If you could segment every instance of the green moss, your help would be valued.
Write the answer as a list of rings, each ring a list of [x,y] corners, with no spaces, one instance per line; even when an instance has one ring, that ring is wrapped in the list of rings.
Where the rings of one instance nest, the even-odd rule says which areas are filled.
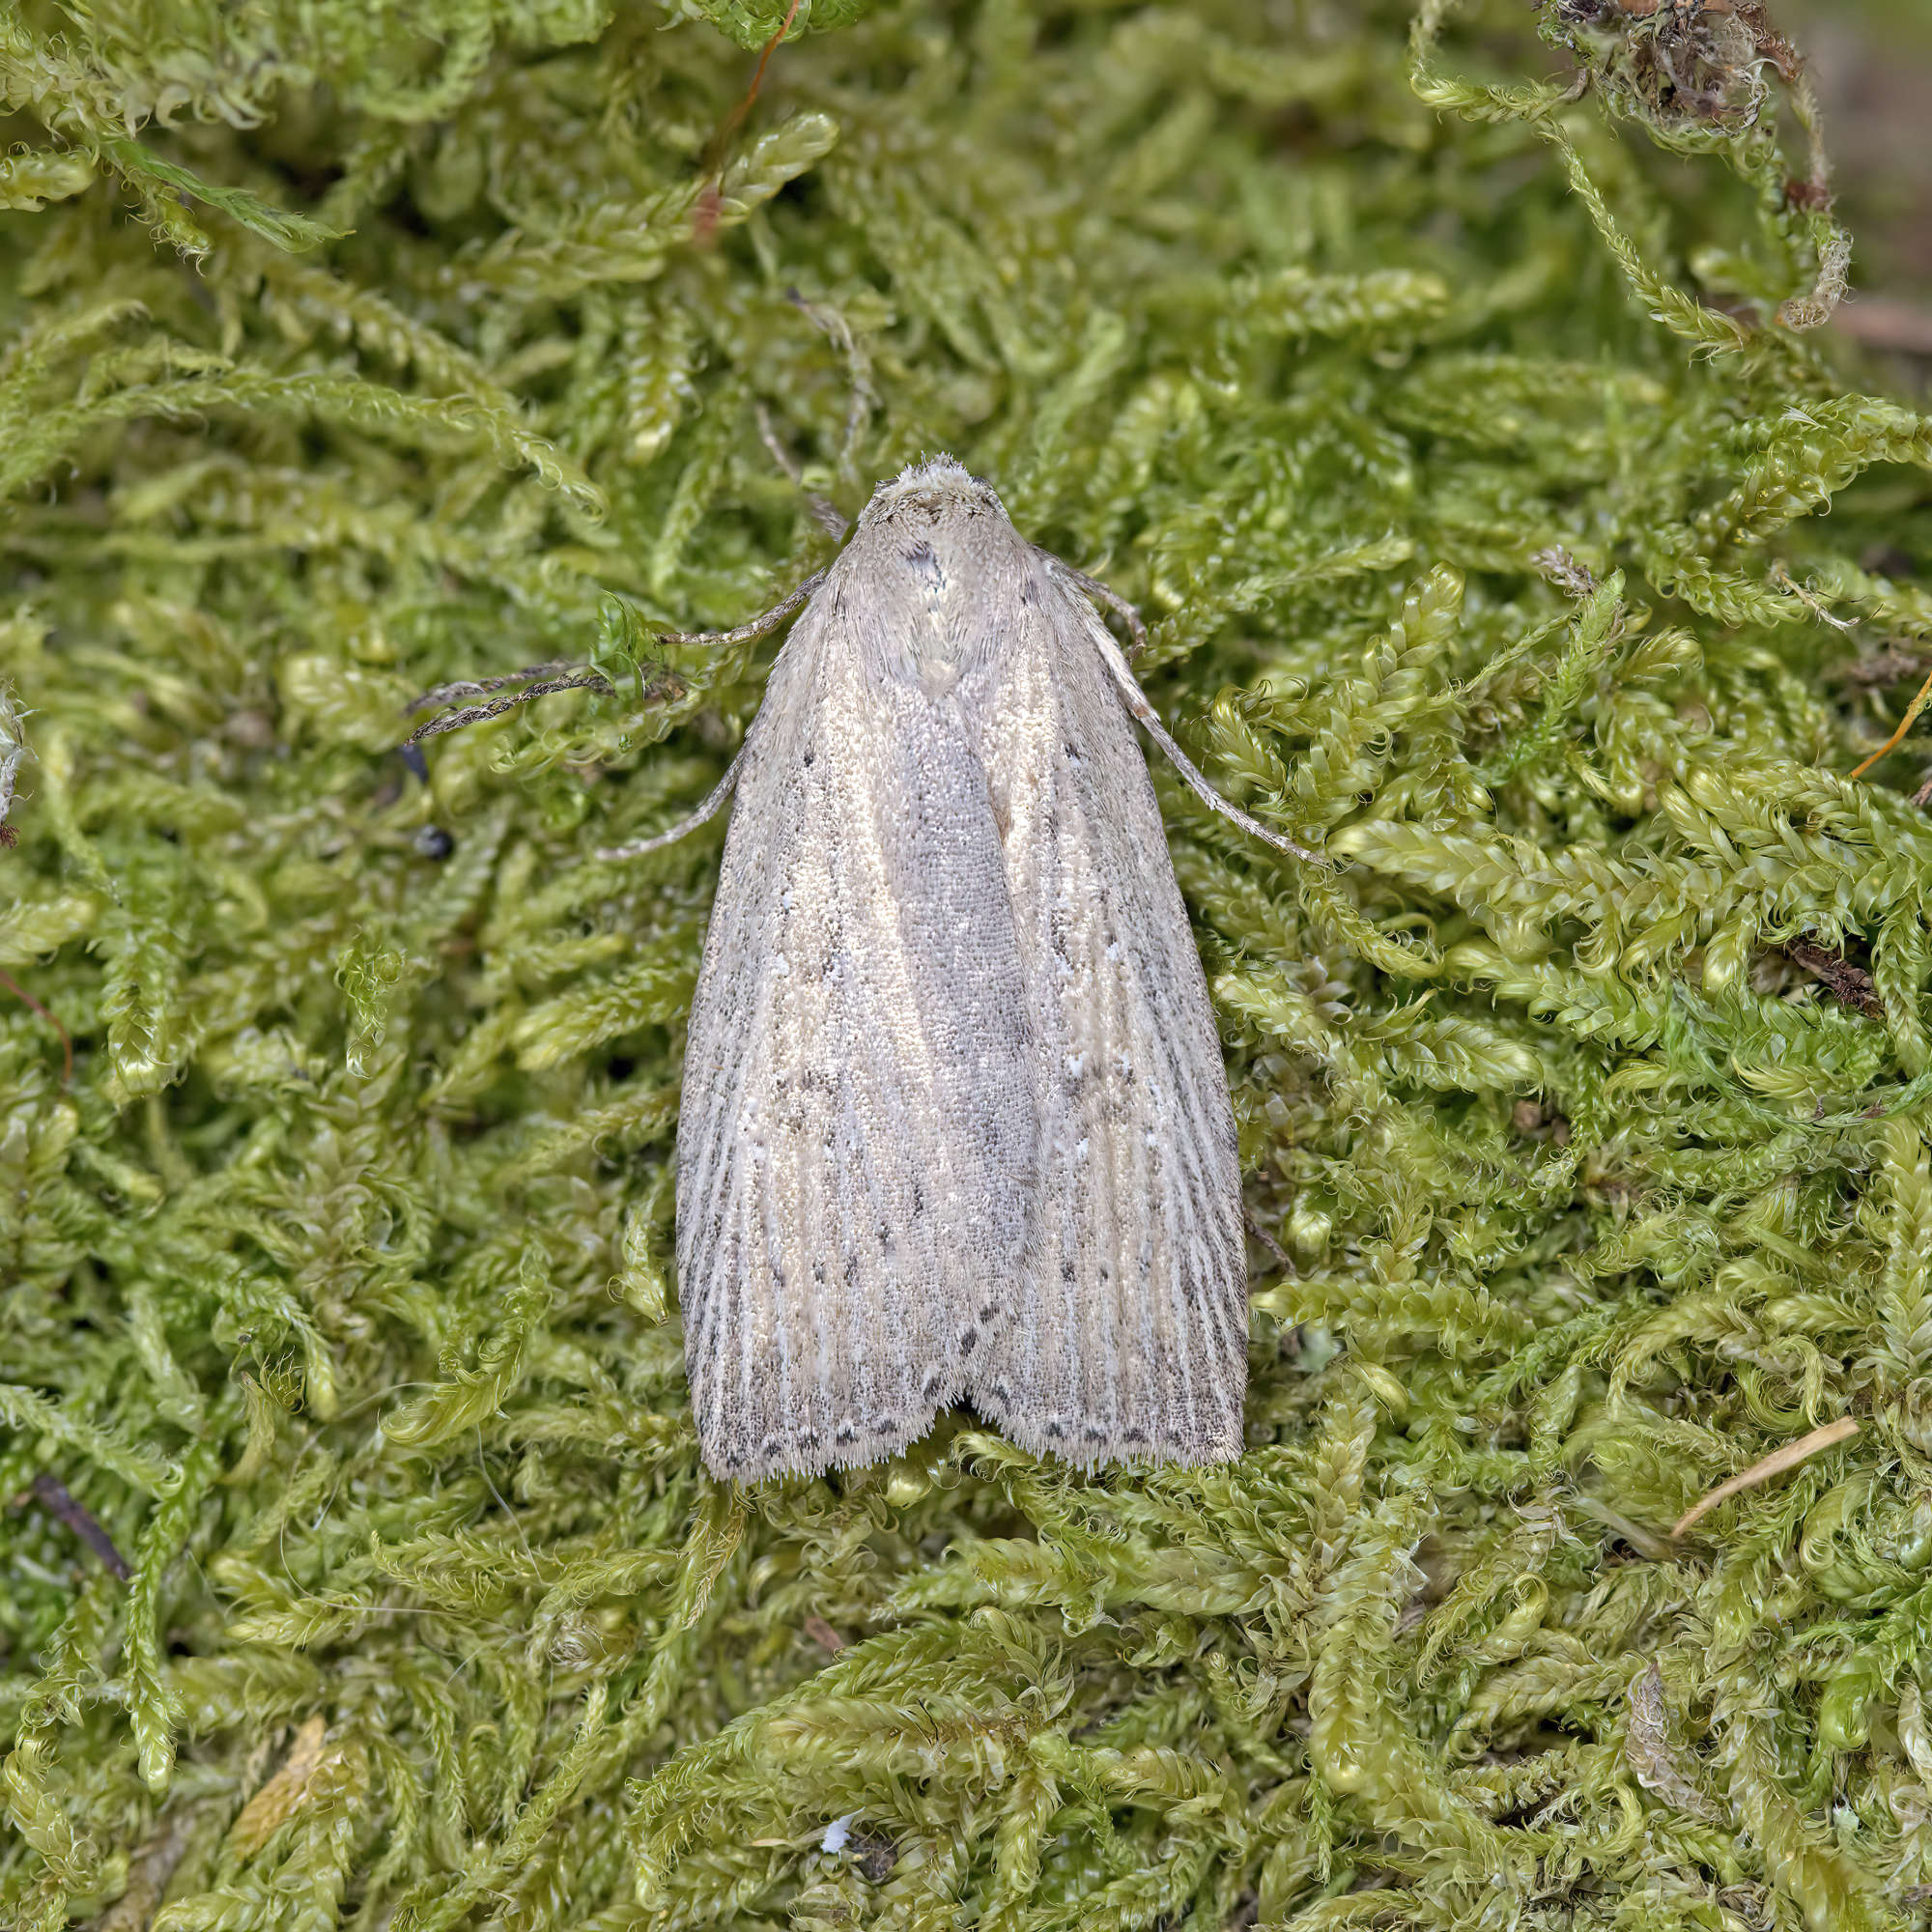
[[[28,2],[0,22],[8,145],[0,215],[3,761],[22,742],[0,899],[0,996],[1,1897],[14,1924],[186,1932],[897,1925],[1890,1926],[1924,1922],[1932,1866],[1932,1190],[1923,738],[1851,781],[1932,663],[1932,421],[1846,383],[1815,344],[1845,271],[1794,93],[1730,25],[1553,0],[1540,21],[1594,76],[1580,98],[1510,4],[1439,34],[1391,7],[934,0],[803,9],[720,173],[710,153],[781,6],[153,6]],[[681,1033],[718,853],[715,832],[632,866],[594,857],[699,798],[755,710],[770,641],[714,658],[653,637],[756,612],[829,554],[809,492],[854,511],[877,475],[943,447],[996,479],[1022,529],[1144,605],[1151,693],[1219,783],[1346,867],[1285,867],[1156,776],[1225,1026],[1257,1234],[1249,1456],[1229,1470],[1076,1480],[954,1417],[900,1463],[734,1494],[699,1473],[667,1261]],[[427,742],[426,785],[397,756],[413,694],[542,660],[602,668],[605,682]],[[1699,1494],[1816,1424],[1851,1414],[1861,1433],[1669,1536]],[[125,1585],[87,1545],[84,1509],[127,1559]]]

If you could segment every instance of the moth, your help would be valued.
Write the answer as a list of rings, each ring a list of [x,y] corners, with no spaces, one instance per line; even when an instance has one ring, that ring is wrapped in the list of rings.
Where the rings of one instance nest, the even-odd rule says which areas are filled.
[[[677,1146],[676,1261],[691,1398],[705,1463],[722,1478],[864,1464],[906,1450],[945,1408],[966,1402],[1018,1444],[1087,1468],[1120,1459],[1209,1464],[1241,1453],[1247,1321],[1243,1214],[1228,1082],[1205,980],[1133,724],[1137,719],[1205,802],[1285,852],[1312,856],[1220,798],[1162,727],[1092,600],[1129,606],[1018,535],[993,490],[944,455],[879,486],[838,560],[770,613],[709,641],[742,643],[799,610],[739,755],[713,795],[680,826],[606,857],[647,851],[682,837],[736,795],[690,1019]]]

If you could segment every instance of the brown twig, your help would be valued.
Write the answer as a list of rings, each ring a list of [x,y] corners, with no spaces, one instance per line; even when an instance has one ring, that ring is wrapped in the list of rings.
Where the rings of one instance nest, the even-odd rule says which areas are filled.
[[[1832,681],[1857,687],[1869,688],[1893,685],[1907,677],[1920,677],[1927,668],[1926,658],[1894,642],[1872,656],[1854,660],[1827,673]]]
[[[1811,940],[1801,937],[1785,942],[1781,949],[1787,958],[1817,980],[1837,1003],[1872,1018],[1883,1019],[1886,1011],[1871,975]]]
[[[1896,747],[1932,698],[1932,673],[1928,673],[1894,730],[1882,746],[1854,768],[1848,775],[1849,779],[1857,780]]]
[[[1932,309],[1896,298],[1870,297],[1839,306],[1833,318],[1838,330],[1862,346],[1880,351],[1932,356]]]
[[[827,1651],[835,1654],[847,1646],[847,1640],[821,1616],[813,1612],[805,1618],[804,1629],[807,1634]]]
[[[1770,1454],[1738,1474],[1718,1485],[1681,1517],[1671,1531],[1672,1540],[1680,1539],[1705,1515],[1735,1494],[1764,1483],[1861,1432],[1857,1420],[1847,1417],[1826,1425]]]
[[[1294,1275],[1297,1271],[1292,1259],[1275,1236],[1260,1221],[1252,1211],[1244,1208],[1244,1218],[1249,1232],[1266,1250],[1286,1274]]]
[[[96,1553],[114,1576],[124,1583],[131,1577],[131,1569],[99,1520],[72,1496],[60,1480],[49,1472],[43,1471],[35,1477],[31,1486],[32,1493],[46,1511],[74,1531]]]

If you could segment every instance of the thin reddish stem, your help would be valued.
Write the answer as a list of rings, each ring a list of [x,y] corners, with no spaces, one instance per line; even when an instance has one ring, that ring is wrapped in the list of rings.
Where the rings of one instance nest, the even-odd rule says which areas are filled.
[[[73,1079],[74,1060],[72,1041],[68,1030],[55,1014],[4,971],[0,971],[0,982],[47,1022],[57,1033],[63,1044],[65,1059],[64,1085],[71,1087]]]
[[[701,239],[709,236],[716,225],[722,193],[722,175],[730,143],[758,97],[770,59],[792,27],[802,0],[791,0],[782,22],[777,32],[765,43],[747,91],[719,130],[711,146],[712,165],[707,169],[708,181],[699,198],[693,231]]]

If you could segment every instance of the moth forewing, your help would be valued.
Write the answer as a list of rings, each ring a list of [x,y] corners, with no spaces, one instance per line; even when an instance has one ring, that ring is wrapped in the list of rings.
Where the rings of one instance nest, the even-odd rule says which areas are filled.
[[[1039,1136],[1028,1266],[1013,1284],[1001,1340],[970,1385],[974,1403],[1022,1444],[1086,1464],[1135,1456],[1198,1463],[1239,1454],[1245,1372],[1245,1262],[1237,1160],[1225,1070],[1201,964],[1175,878],[1148,769],[1098,646],[1107,637],[1093,608],[1041,561],[1016,603],[1003,658],[1004,700],[984,723],[980,752],[994,796],[1007,800],[1006,871],[1021,955]]]
[[[875,689],[836,603],[810,611],[787,642],[747,751],[691,1018],[678,1145],[677,1254],[693,1402],[707,1463],[738,1477],[869,1461],[908,1447],[962,1391],[960,1357],[972,1287],[1023,1265],[1026,1177],[1034,1155],[1016,954],[990,813],[955,720],[914,689]]]

